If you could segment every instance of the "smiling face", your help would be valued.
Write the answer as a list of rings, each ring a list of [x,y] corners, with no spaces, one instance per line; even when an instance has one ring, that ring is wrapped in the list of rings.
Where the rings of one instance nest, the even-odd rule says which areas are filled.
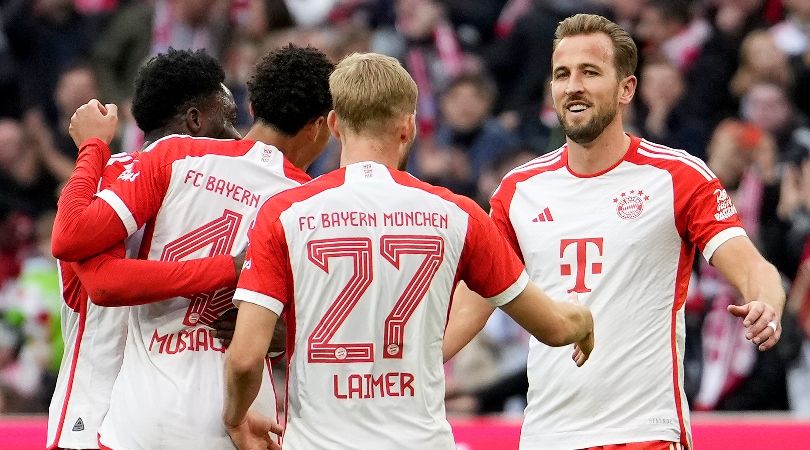
[[[619,80],[614,62],[614,51],[612,42],[606,34],[600,33],[567,36],[559,42],[552,56],[552,72],[551,91],[555,109],[561,125],[567,137],[576,143],[585,144],[592,142],[612,123],[617,120],[618,105],[629,103],[633,92],[626,92],[628,80],[636,80],[632,75]]]

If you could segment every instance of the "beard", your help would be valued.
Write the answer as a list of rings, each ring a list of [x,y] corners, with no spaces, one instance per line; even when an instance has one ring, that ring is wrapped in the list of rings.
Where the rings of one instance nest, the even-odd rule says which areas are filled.
[[[587,122],[576,125],[567,122],[565,116],[566,110],[563,108],[556,109],[557,116],[565,135],[573,141],[579,144],[586,144],[594,141],[613,120],[617,114],[618,106],[616,103],[612,102],[603,109],[591,107],[594,111],[592,117]]]

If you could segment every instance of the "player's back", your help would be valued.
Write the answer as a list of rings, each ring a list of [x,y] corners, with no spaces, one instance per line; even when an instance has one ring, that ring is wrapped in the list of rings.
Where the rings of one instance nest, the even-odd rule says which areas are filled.
[[[288,383],[288,420],[284,439],[285,449],[358,448],[454,448],[452,434],[444,412],[444,378],[442,362],[442,341],[451,298],[467,236],[470,216],[456,195],[376,163],[364,162],[348,166],[274,198],[260,214],[277,214],[285,236],[294,287],[292,304],[287,304],[288,342],[293,342]]]
[[[143,154],[134,168],[119,177],[120,182],[98,195],[112,206],[128,229],[146,222],[146,229],[140,257],[156,260],[173,261],[241,252],[247,242],[247,230],[264,200],[280,191],[297,185],[309,177],[290,164],[276,148],[259,142],[172,136],[159,141]],[[221,422],[223,383],[224,346],[211,333],[211,323],[232,306],[232,290],[224,289],[216,292],[200,294],[190,298],[176,298],[132,308],[123,366],[114,388],[109,413],[100,431],[100,442],[113,448],[171,449],[175,448],[218,449],[232,446]],[[261,413],[275,417],[275,397],[269,375],[265,372],[260,395],[254,406]]]

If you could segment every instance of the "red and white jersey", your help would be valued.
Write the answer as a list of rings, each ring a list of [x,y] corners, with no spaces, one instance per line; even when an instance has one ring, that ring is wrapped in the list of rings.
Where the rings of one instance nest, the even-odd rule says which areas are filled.
[[[61,326],[64,345],[64,352],[56,385],[49,409],[47,448],[78,448],[85,449],[98,448],[97,433],[108,408],[113,384],[120,369],[126,337],[128,308],[103,308],[89,302],[87,294],[70,263],[59,261],[58,266],[62,299],[61,314]],[[136,154],[121,153],[111,157],[104,170],[99,184],[100,188],[107,185],[133,164]],[[136,252],[127,255],[136,256],[140,235],[135,235],[128,239],[129,248],[135,248]]]
[[[238,255],[247,244],[247,231],[261,204],[270,196],[308,180],[308,176],[288,162],[278,149],[260,142],[169,136],[148,147],[130,169],[121,174],[113,185],[97,195],[114,209],[130,234],[146,224],[140,257],[153,260],[174,261],[224,254]],[[121,370],[113,388],[110,407],[99,432],[99,443],[116,450],[192,448],[198,450],[233,448],[222,422],[224,349],[220,341],[212,336],[210,325],[223,313],[233,307],[231,300],[233,290],[224,289],[188,298],[180,297],[131,308],[127,341]],[[268,362],[259,397],[253,407],[262,414],[275,417],[275,397]]]
[[[683,309],[696,247],[708,261],[716,249],[729,239],[745,234],[730,198],[713,173],[696,157],[633,137],[625,158],[604,172],[585,177],[572,173],[568,167],[566,146],[510,171],[491,200],[493,219],[524,260],[531,279],[553,298],[562,299],[573,294],[594,312],[596,346],[587,363],[579,369],[570,359],[571,348],[551,348],[531,339],[528,363],[529,392],[521,438],[521,449],[569,449],[621,443],[660,440],[691,444],[688,407],[683,389],[684,316]]]
[[[445,417],[442,342],[453,290],[459,279],[497,306],[510,302],[529,282],[522,265],[485,213],[472,201],[373,162],[361,162],[327,174],[303,186],[280,194],[263,205],[251,234],[251,244],[234,299],[254,303],[286,317],[289,362],[287,423],[283,441],[285,449],[455,448],[451,429]]]

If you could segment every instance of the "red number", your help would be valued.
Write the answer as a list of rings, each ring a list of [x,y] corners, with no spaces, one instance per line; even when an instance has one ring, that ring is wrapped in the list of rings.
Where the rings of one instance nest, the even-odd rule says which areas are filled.
[[[328,259],[334,257],[351,257],[353,262],[353,272],[351,278],[314,329],[308,340],[308,362],[327,363],[374,362],[374,344],[369,342],[340,344],[329,343],[370,285],[373,279],[372,244],[369,238],[340,238],[310,241],[307,246],[309,259],[317,266],[328,273]],[[384,337],[384,358],[402,358],[403,353],[405,325],[427,293],[429,286],[443,260],[444,252],[444,240],[436,236],[387,235],[380,238],[380,251],[383,257],[399,270],[401,255],[408,254],[426,256],[385,320]]]
[[[234,245],[236,234],[242,219],[242,214],[226,209],[221,217],[207,223],[176,239],[165,246],[160,259],[164,261],[178,261],[210,245],[211,246],[208,256],[215,256],[229,253]],[[197,294],[189,298],[190,302],[183,323],[187,326],[193,326],[199,323],[209,326],[226,311],[232,308],[232,301],[233,289],[221,289],[216,292]]]
[[[398,269],[400,268],[400,255],[405,254],[425,255],[425,258],[395,304],[393,309],[386,319],[384,337],[384,358],[402,358],[405,326],[415,310],[427,293],[430,284],[443,260],[444,252],[444,242],[442,238],[437,236],[389,236],[382,236],[380,242],[382,256]]]
[[[342,238],[310,241],[307,245],[309,260],[328,274],[329,269],[328,260],[334,257],[349,257],[353,259],[354,271],[351,278],[314,329],[308,340],[308,347],[309,362],[373,362],[373,343],[363,343],[335,344],[329,342],[370,285],[373,278],[371,255],[371,241],[367,238]]]

